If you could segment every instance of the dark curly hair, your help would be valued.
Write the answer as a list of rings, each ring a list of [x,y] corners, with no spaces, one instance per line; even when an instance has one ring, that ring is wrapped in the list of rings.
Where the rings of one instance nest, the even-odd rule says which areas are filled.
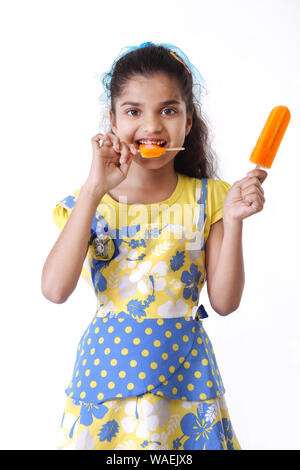
[[[168,49],[162,46],[148,45],[148,46],[131,51],[120,58],[114,65],[113,69],[104,75],[102,82],[110,99],[111,112],[115,115],[115,100],[120,96],[127,81],[136,75],[151,76],[157,73],[163,73],[177,80],[181,90],[183,100],[185,101],[187,114],[191,114],[193,119],[192,127],[184,142],[185,151],[178,152],[174,160],[174,167],[175,171],[191,177],[204,178],[211,178],[216,177],[216,170],[215,168],[216,160],[210,144],[208,128],[203,117],[200,104],[196,99],[193,92],[193,81],[192,76],[180,62],[173,57]]]

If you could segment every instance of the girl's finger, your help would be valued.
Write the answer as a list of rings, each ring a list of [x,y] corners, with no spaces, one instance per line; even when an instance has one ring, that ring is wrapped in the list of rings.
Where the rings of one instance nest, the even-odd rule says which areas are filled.
[[[242,196],[244,196],[248,194],[254,193],[257,191],[263,198],[264,194],[264,191],[261,185],[254,185],[252,184],[242,189],[241,192]]]
[[[256,207],[260,210],[262,209],[265,202],[265,198],[256,193],[252,193],[247,195],[243,198],[243,200],[245,203],[250,206],[254,205]]]
[[[111,143],[111,144],[116,152],[120,152],[120,141],[119,137],[112,133],[108,133],[106,134],[107,140],[108,138]]]
[[[266,178],[267,178],[268,174],[265,170],[259,169],[255,169],[247,173],[247,176],[253,177],[257,177],[259,179],[260,183],[263,183]]]

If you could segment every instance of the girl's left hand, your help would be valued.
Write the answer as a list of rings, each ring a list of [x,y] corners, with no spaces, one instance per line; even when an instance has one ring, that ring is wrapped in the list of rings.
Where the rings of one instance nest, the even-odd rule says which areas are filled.
[[[260,169],[256,169],[247,173],[248,176],[234,183],[228,192],[223,205],[223,218],[224,222],[236,221],[240,221],[262,210],[265,202],[263,186],[261,185],[268,175],[266,171]]]

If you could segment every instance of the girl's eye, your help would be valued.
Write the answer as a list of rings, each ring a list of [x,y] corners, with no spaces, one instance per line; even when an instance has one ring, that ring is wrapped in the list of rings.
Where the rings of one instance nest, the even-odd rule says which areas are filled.
[[[127,110],[126,113],[127,114],[131,116],[136,116],[138,112],[138,111],[134,109],[129,109],[131,110]]]
[[[171,108],[165,108],[161,111],[169,111],[166,113],[167,115],[176,114],[176,110],[175,110]]]

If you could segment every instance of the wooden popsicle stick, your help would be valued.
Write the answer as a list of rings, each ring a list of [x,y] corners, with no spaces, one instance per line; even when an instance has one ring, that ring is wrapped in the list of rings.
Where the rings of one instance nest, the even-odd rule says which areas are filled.
[[[185,150],[185,149],[184,147],[178,148],[168,148],[160,147],[165,149],[165,151],[176,151]],[[140,150],[139,150],[140,152],[142,151]]]

